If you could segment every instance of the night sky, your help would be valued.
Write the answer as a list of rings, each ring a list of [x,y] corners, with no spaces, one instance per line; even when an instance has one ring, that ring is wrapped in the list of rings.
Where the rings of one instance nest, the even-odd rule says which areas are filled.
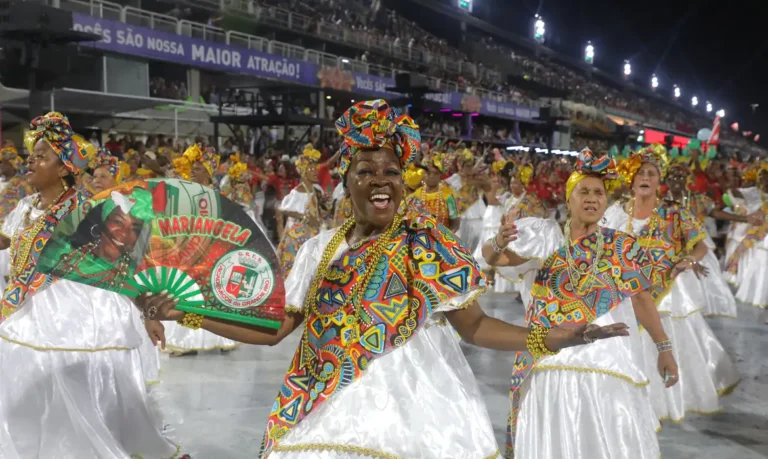
[[[761,133],[761,144],[768,145],[768,94],[764,82],[768,77],[768,21],[756,8],[761,2],[694,0],[647,0],[640,2],[630,2],[602,0],[474,0],[474,15],[510,31],[531,36],[533,15],[539,12],[546,21],[550,47],[571,56],[582,57],[587,40],[591,40],[596,49],[595,66],[620,76],[624,59],[631,59],[635,84],[649,86],[652,72],[660,78],[659,92],[671,96],[674,83],[681,87],[683,99],[690,103],[691,96],[696,95],[703,110],[705,100],[713,101],[714,110],[725,109],[727,125],[738,120],[741,129]],[[761,104],[753,114],[750,104]]]

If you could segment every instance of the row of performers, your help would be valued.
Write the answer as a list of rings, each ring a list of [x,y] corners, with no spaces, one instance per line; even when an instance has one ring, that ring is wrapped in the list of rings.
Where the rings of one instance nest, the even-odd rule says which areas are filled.
[[[277,334],[256,327],[182,313],[162,293],[136,301],[150,322],[165,321],[232,340],[259,345],[275,345],[303,324],[302,337],[269,416],[260,456],[274,458],[327,457],[518,457],[618,457],[657,458],[659,418],[679,419],[688,411],[717,411],[719,396],[731,390],[739,378],[696,306],[707,248],[701,224],[685,207],[659,199],[656,192],[668,169],[653,150],[638,152],[627,176],[634,198],[608,208],[608,183],[614,178],[613,161],[583,151],[566,185],[567,221],[563,229],[552,220],[505,213],[495,234],[472,251],[434,218],[402,204],[407,194],[401,178],[419,147],[419,130],[412,120],[380,100],[357,103],[336,123],[344,142],[339,168],[352,211],[340,228],[321,231],[301,246],[286,282],[288,316]],[[22,200],[3,222],[0,248],[12,247],[11,269],[0,321],[0,451],[7,457],[170,457],[179,449],[163,438],[151,417],[145,391],[134,304],[117,294],[36,273],[36,258],[58,222],[85,198],[72,187],[88,163],[65,118],[55,112],[32,122],[35,139],[27,179],[39,192]],[[514,360],[507,450],[501,454],[477,384],[453,331],[469,344],[517,353]],[[476,301],[488,286],[475,257],[524,283],[528,305],[525,328],[486,316]],[[344,301],[323,302],[323,292],[336,291]],[[760,174],[761,194],[768,190],[768,170]],[[740,199],[751,199],[746,189]]]

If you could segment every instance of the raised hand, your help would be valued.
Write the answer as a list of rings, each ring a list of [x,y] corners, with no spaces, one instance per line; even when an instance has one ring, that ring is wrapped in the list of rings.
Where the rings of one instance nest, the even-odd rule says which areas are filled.
[[[496,243],[499,247],[503,248],[507,247],[510,243],[518,238],[518,232],[516,224],[517,209],[512,209],[509,213],[502,215],[501,224],[496,236]]]

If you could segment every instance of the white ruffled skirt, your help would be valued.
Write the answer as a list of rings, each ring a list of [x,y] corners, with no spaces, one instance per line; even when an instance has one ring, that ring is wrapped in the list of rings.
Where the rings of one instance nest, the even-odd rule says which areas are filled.
[[[739,282],[735,297],[742,302],[760,308],[768,309],[768,241],[764,240],[761,244],[756,244],[743,255],[739,261],[738,268],[738,276]]]
[[[687,413],[710,414],[717,412],[721,409],[719,397],[730,392],[740,380],[731,360],[705,320],[702,313],[706,295],[701,289],[699,281],[692,272],[684,272],[679,275],[671,289],[659,306],[659,310],[664,328],[673,345],[673,352],[678,366],[679,382],[671,388],[665,388],[663,380],[657,369],[658,353],[651,337],[644,329],[641,334],[643,345],[643,359],[650,381],[651,399],[655,415],[660,420],[670,419],[674,422],[682,420]]]
[[[129,459],[137,456],[152,459],[175,457],[179,449],[161,435],[151,411],[145,385],[132,304],[122,296],[60,279],[51,286],[27,298],[21,309],[0,325],[0,458],[7,459],[52,458],[61,459],[79,459],[86,458]]]
[[[710,249],[700,263],[709,270],[708,276],[699,279],[702,288],[705,293],[705,300],[702,313],[706,316],[737,317],[737,305],[734,296],[726,282],[719,263],[714,253]]]
[[[520,404],[515,445],[515,459],[581,459],[614,458],[659,459],[660,451],[656,433],[659,424],[654,416],[649,397],[648,380],[640,363],[640,342],[631,300],[626,300],[612,311],[593,322],[599,326],[622,321],[630,326],[630,335],[563,350],[556,355],[542,358],[520,388]]]
[[[228,339],[219,336],[203,329],[193,330],[180,325],[175,322],[164,322],[166,341],[166,351],[173,352],[208,351],[214,350],[229,351],[238,348],[241,343]]]
[[[435,314],[426,327],[404,345],[374,360],[361,378],[333,396],[292,429],[267,458],[274,459],[357,459],[364,457],[394,457],[428,459],[497,459],[500,455],[490,421],[472,371],[451,328],[445,325],[441,314]]]
[[[0,250],[0,292],[4,292],[7,283],[5,279],[10,273],[10,266],[9,249]]]

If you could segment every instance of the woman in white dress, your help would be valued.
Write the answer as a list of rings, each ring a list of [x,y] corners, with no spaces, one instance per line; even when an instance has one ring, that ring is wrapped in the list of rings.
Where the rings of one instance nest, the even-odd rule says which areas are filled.
[[[22,198],[35,193],[21,173],[23,166],[23,159],[19,156],[15,147],[11,144],[0,149],[0,228],[5,219],[16,206]],[[0,290],[4,291],[6,284],[6,279],[10,273],[10,262],[8,249],[0,250]]]
[[[471,150],[466,149],[458,154],[459,171],[446,179],[445,183],[454,190],[458,203],[460,218],[460,224],[457,234],[468,248],[473,252],[482,243],[481,238],[483,230],[483,217],[486,207],[483,197],[483,191],[490,188],[491,183],[488,177],[482,178],[477,172],[475,166],[475,157]]]
[[[193,330],[176,323],[168,323],[165,327],[165,350],[175,357],[196,354],[202,351],[214,351],[227,352],[237,348],[240,344],[204,330]],[[217,189],[213,181],[213,175],[219,165],[220,157],[210,148],[203,148],[199,145],[193,145],[185,151],[183,155],[174,161],[174,166],[178,175],[183,179],[190,180],[201,185]]]
[[[687,163],[677,161],[670,168],[666,182],[669,188],[666,198],[667,202],[673,202],[686,209],[703,224],[710,217],[719,220],[745,224],[760,224],[762,220],[758,214],[743,215],[727,213],[717,209],[714,201],[706,196],[692,191],[686,188],[692,172]],[[704,227],[705,241],[708,251],[700,263],[708,270],[708,275],[699,279],[701,288],[705,293],[705,301],[702,312],[706,316],[714,316],[735,318],[737,314],[737,308],[736,301],[722,274],[722,270],[714,252],[715,244],[709,232]]]
[[[662,379],[648,371],[651,382],[651,398],[657,418],[681,421],[687,413],[711,414],[721,409],[719,396],[731,392],[739,379],[732,362],[702,315],[706,299],[698,278],[706,276],[707,270],[701,263],[708,250],[702,225],[690,212],[676,204],[660,199],[660,186],[667,173],[668,162],[665,149],[659,145],[654,145],[636,153],[622,164],[624,178],[631,188],[632,197],[627,203],[615,203],[605,212],[606,226],[636,236],[654,264],[653,275],[654,285],[650,292],[662,317],[662,322],[667,333],[676,345],[674,352],[679,366],[680,384],[665,391]],[[648,370],[654,367],[652,356],[656,351],[650,336],[642,332],[643,348]]]
[[[669,387],[677,383],[677,367],[671,352],[672,348],[648,290],[651,286],[650,260],[633,237],[598,225],[607,206],[606,181],[615,177],[612,160],[607,157],[595,158],[589,150],[583,150],[566,185],[566,202],[570,217],[565,226],[565,239],[555,220],[527,217],[516,220],[514,211],[505,215],[497,234],[483,245],[483,255],[487,263],[511,274],[531,272],[527,265],[534,261],[533,275],[527,274],[531,299],[527,306],[526,325],[535,333],[587,324],[628,323],[630,335],[554,354],[544,351],[518,353],[512,373],[507,458],[566,458],[581,459],[630,457],[638,459],[658,459],[659,447],[655,432],[658,424],[653,414],[647,387],[649,383],[641,355],[638,322],[653,336],[657,351],[652,372],[666,377]]]
[[[146,321],[141,318],[138,308],[134,308],[134,319],[138,332],[141,337],[141,345],[139,349],[144,377],[147,384],[154,384],[159,382],[160,364],[159,351],[157,347],[157,338],[156,329],[163,326],[159,321]],[[91,163],[93,174],[92,185],[95,195],[116,186],[122,182],[123,177],[129,173],[130,169],[126,163],[122,163],[99,147]]]
[[[87,198],[74,190],[75,178],[88,163],[85,148],[72,138],[73,133],[67,119],[53,112],[32,121],[28,181],[40,192],[23,199],[3,224],[0,248],[11,248],[11,276],[3,298],[0,322],[0,457],[7,459],[51,458],[64,459],[103,458],[115,459],[176,457],[179,448],[164,438],[156,428],[148,405],[139,350],[141,340],[135,322],[135,307],[128,298],[118,294],[38,273],[36,265],[40,253],[60,220]]]
[[[547,214],[547,210],[539,199],[533,193],[527,193],[525,188],[530,181],[533,171],[529,166],[520,167],[510,160],[502,169],[499,177],[502,182],[502,191],[500,195],[497,187],[485,195],[488,203],[483,218],[483,230],[481,241],[486,242],[496,235],[501,224],[502,216],[507,214],[514,209],[516,213],[516,218],[525,218],[529,217],[544,218]],[[514,278],[506,277],[502,271],[494,270],[494,289],[495,293],[514,292],[520,292],[523,297],[523,303],[527,305],[530,298],[520,276]],[[485,262],[482,253],[483,244],[479,244],[473,255],[484,270],[489,268]],[[533,270],[537,269],[534,261],[527,266]],[[526,272],[526,268],[521,268],[519,272]]]
[[[288,316],[277,334],[205,317],[201,320],[203,328],[254,344],[274,344],[304,323],[303,337],[289,368],[268,421],[261,456],[272,459],[297,458],[315,459],[377,457],[484,459],[500,457],[493,430],[473,375],[448,322],[470,343],[500,350],[521,350],[528,344],[555,350],[588,340],[625,334],[625,324],[552,330],[549,334],[529,335],[528,330],[485,316],[475,300],[485,289],[485,280],[468,250],[449,232],[444,232],[433,218],[399,210],[406,190],[401,174],[419,146],[419,129],[407,115],[400,115],[382,100],[360,102],[351,108],[336,122],[344,140],[340,168],[346,191],[353,201],[353,215],[339,230],[323,231],[303,245],[286,283]],[[187,315],[172,309],[174,301],[153,299],[142,303],[146,313],[165,320],[185,319]],[[187,322],[197,325],[199,318]]]
[[[735,295],[738,300],[750,305],[764,309],[768,308],[768,162],[763,162],[758,171],[756,187],[744,188],[732,191],[735,197],[741,199],[749,212],[758,215],[761,223],[747,229],[726,262],[726,269],[737,281],[737,290]]]

